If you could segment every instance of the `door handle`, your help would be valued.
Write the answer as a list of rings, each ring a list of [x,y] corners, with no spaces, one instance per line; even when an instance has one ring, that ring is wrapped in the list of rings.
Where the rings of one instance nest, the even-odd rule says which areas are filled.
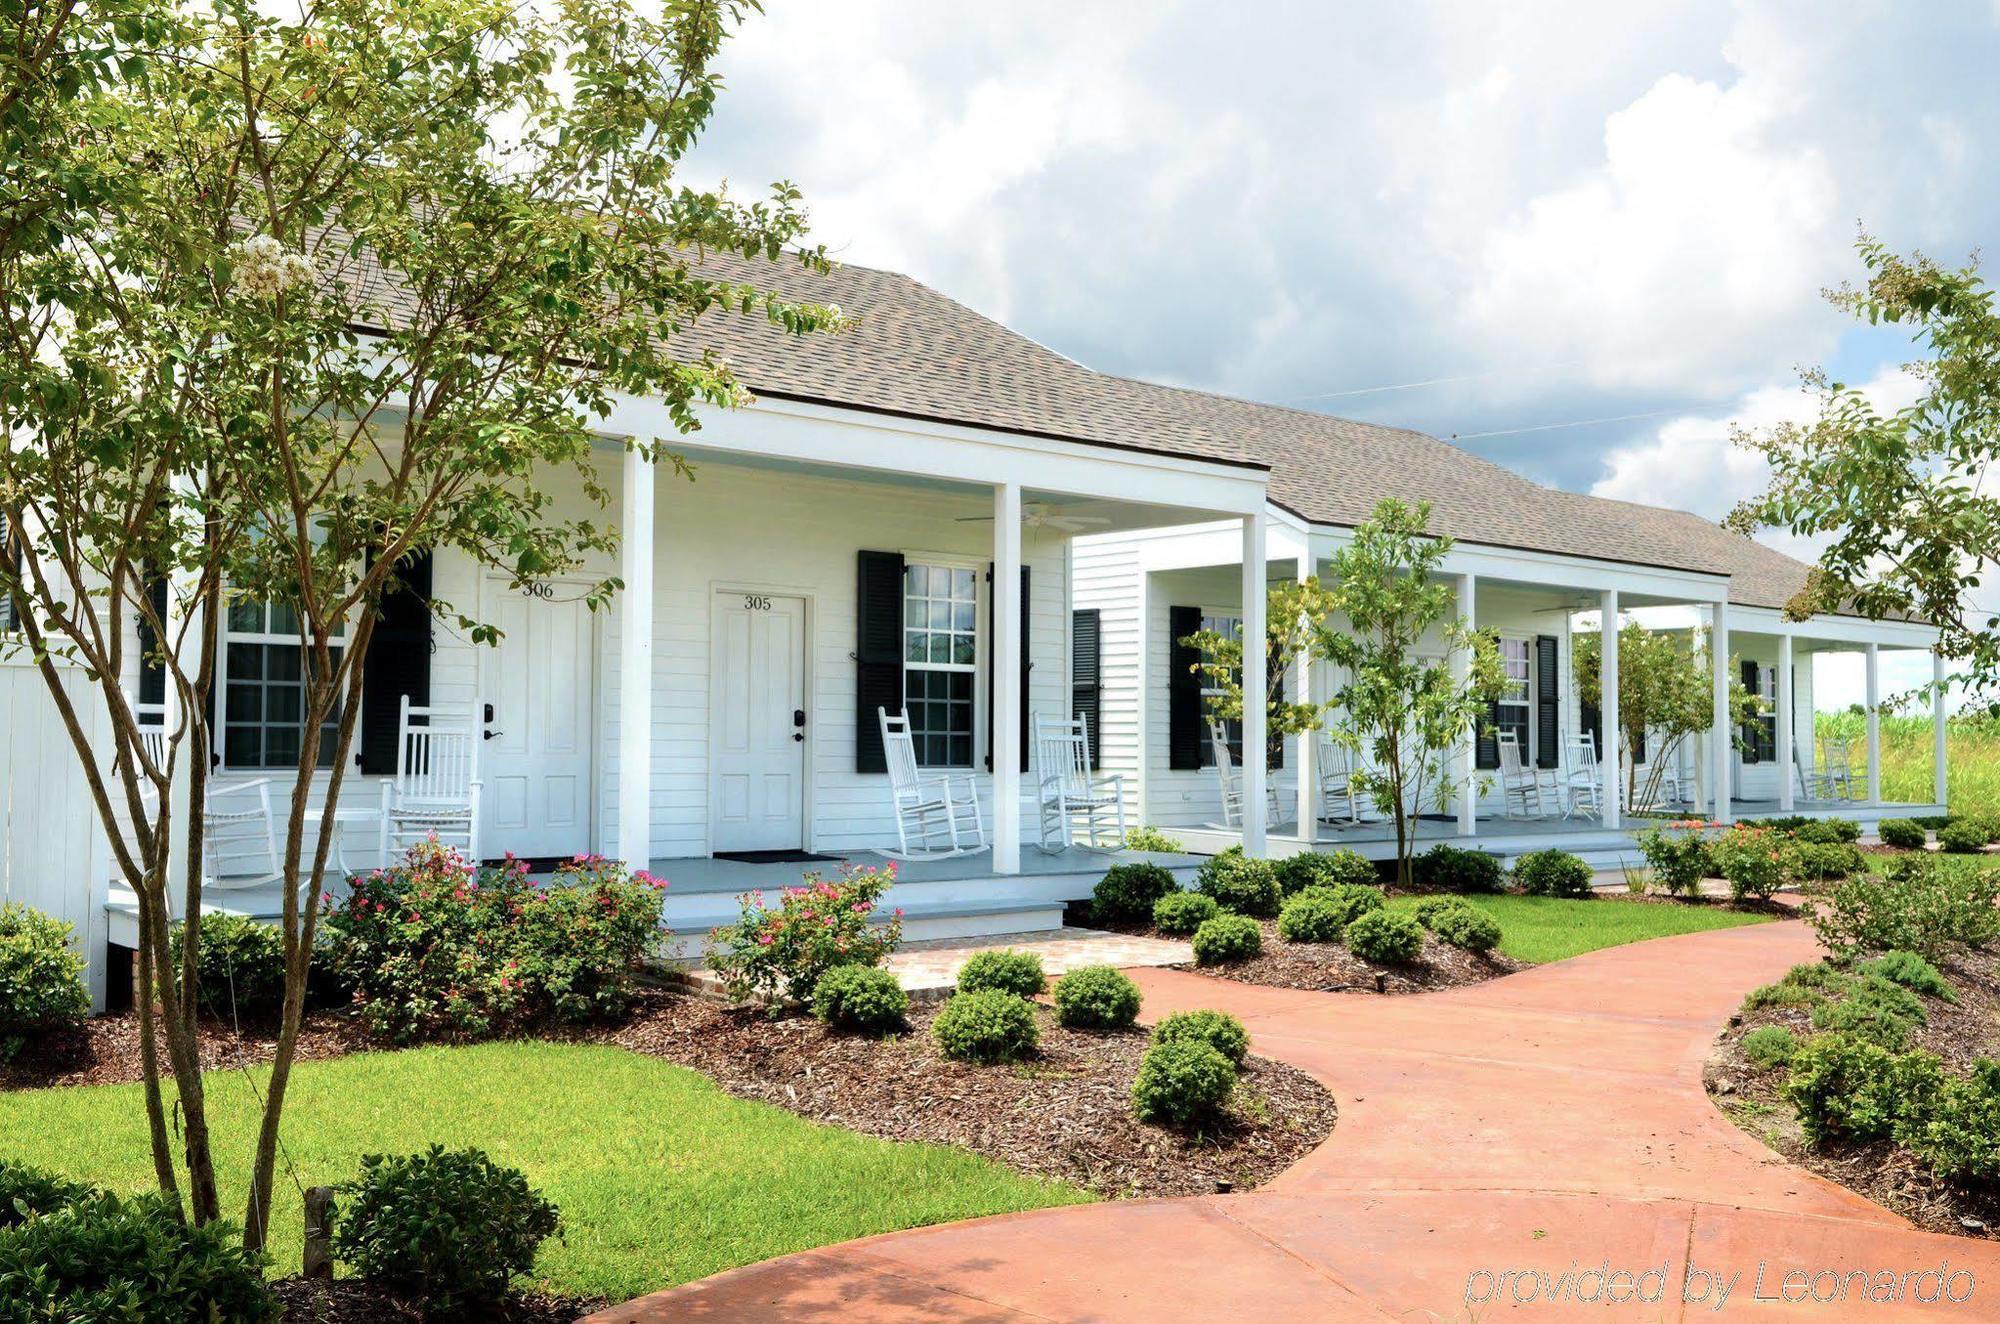
[[[485,730],[483,733],[483,739],[489,741],[505,733],[504,732],[493,730]]]

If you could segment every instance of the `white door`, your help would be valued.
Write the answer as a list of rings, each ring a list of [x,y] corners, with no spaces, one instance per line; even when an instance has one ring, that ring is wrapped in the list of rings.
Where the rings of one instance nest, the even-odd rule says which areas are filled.
[[[717,595],[715,619],[715,671],[711,712],[711,849],[715,852],[801,848],[804,843],[805,721],[805,601],[800,597],[726,591]]]
[[[482,650],[483,743],[480,751],[482,850],[494,856],[507,851],[522,857],[554,857],[586,852],[593,847],[593,616],[581,599],[584,585],[538,585],[531,593],[509,588],[504,579],[488,580],[488,617],[505,635],[498,648]]]

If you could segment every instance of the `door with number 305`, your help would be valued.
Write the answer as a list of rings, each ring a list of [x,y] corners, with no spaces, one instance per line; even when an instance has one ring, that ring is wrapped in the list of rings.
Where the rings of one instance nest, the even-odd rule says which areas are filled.
[[[737,591],[717,593],[715,617],[716,638],[710,735],[711,779],[711,850],[718,851],[799,849],[804,843],[806,715],[805,672],[806,603],[801,597]]]

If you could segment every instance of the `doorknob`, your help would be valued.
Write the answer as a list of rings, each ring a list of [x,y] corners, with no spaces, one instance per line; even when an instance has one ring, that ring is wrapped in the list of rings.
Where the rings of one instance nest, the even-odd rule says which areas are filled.
[[[488,729],[483,731],[483,739],[489,741],[503,734],[501,731]]]

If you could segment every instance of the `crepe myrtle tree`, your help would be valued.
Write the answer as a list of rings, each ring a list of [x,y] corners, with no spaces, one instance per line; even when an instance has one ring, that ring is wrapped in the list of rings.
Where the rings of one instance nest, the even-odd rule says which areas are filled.
[[[0,503],[7,539],[0,589],[19,605],[16,645],[38,664],[74,745],[118,867],[138,895],[141,977],[154,994],[184,1137],[182,1197],[151,1017],[142,1017],[145,1099],[159,1187],[199,1221],[220,1216],[194,1013],[195,925],[176,968],[169,951],[169,850],[185,842],[183,916],[198,915],[210,737],[204,715],[217,688],[220,620],[233,605],[270,604],[298,622],[303,682],[300,746],[282,832],[284,1000],[243,1216],[246,1245],[264,1244],[282,1114],[304,1003],[319,892],[356,727],[365,661],[381,602],[415,554],[447,550],[527,584],[579,569],[616,546],[593,460],[593,427],[621,392],[654,397],[680,434],[698,427],[697,407],[737,405],[745,396],[723,359],[676,346],[700,316],[746,316],[800,335],[839,326],[837,308],[784,299],[767,287],[781,262],[824,271],[796,190],[780,183],[760,202],[674,184],[679,163],[712,113],[719,85],[712,61],[752,4],[709,1],[320,0],[292,17],[225,0],[208,7],[161,5],[134,25],[109,28],[105,79],[42,104],[37,224],[1,253],[0,424]],[[172,720],[156,758],[126,687],[142,662],[163,680]],[[429,609],[479,643],[499,633],[441,600]],[[579,480],[591,512],[563,513],[550,494],[564,476]],[[687,473],[662,436],[624,443]],[[108,722],[109,749],[92,746],[93,704]],[[620,586],[607,577],[586,592],[596,608]],[[110,182],[70,191],[65,178]],[[91,682],[73,695],[65,671]]]
[[[1713,659],[1705,645],[1707,631],[1656,631],[1629,620],[1618,631],[1619,726],[1617,748],[1629,806],[1644,807],[1656,804],[1664,775],[1688,740],[1714,727]],[[1573,669],[1577,694],[1583,704],[1602,709],[1601,634],[1580,632],[1573,639]],[[1740,746],[1742,727],[1770,711],[1762,699],[1731,679],[1732,740]],[[1645,782],[1641,786],[1633,753],[1651,739]],[[1731,677],[1740,674],[1734,656],[1728,662]]]
[[[1827,294],[1831,302],[1873,325],[1888,323],[1908,332],[1922,356],[1906,368],[1921,388],[1917,399],[1901,409],[1883,411],[1864,392],[1815,369],[1804,374],[1804,385],[1818,397],[1818,415],[1810,421],[1735,432],[1734,441],[1766,459],[1773,473],[1766,492],[1737,506],[1727,523],[1744,533],[1771,526],[1828,540],[1813,575],[1785,608],[1792,620],[1835,609],[1857,611],[1873,619],[1913,615],[1939,624],[1941,654],[1960,663],[1960,678],[1970,692],[1990,704],[2000,699],[2000,614],[1986,580],[2000,557],[2000,497],[1985,480],[2000,451],[2000,312],[1974,261],[1953,270],[1921,254],[1900,256],[1863,231],[1856,247],[1868,275],[1862,286],[1845,285]]]
[[[1315,577],[1271,585],[1267,590],[1265,658],[1268,740],[1274,743],[1283,738],[1320,729],[1323,710],[1306,696],[1291,700],[1283,698],[1282,678],[1294,661],[1311,660],[1318,624],[1331,609],[1332,595]],[[1198,659],[1193,669],[1210,692],[1204,704],[1207,717],[1220,721],[1241,721],[1244,712],[1242,686],[1243,642],[1240,636],[1206,629],[1180,639],[1180,643],[1197,651]]]

